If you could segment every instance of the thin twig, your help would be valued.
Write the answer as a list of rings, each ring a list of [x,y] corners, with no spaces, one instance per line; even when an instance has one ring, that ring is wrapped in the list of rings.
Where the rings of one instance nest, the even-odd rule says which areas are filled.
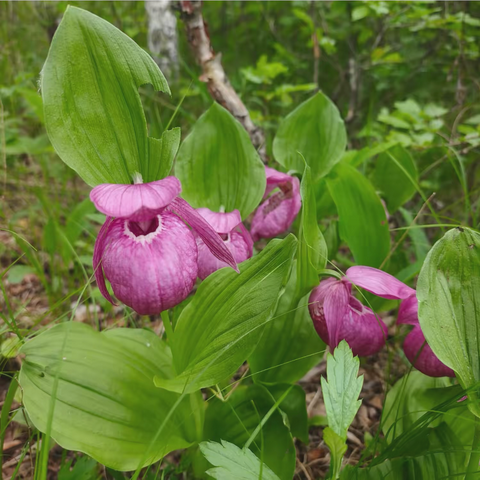
[[[196,61],[202,69],[202,74],[199,79],[207,84],[210,93],[214,100],[227,109],[244,127],[248,133],[253,144],[264,161],[266,160],[266,150],[264,132],[253,123],[246,107],[230,83],[221,62],[221,53],[215,53],[211,44],[208,28],[202,14],[202,2],[198,0],[186,1],[180,1],[181,17],[184,22],[188,41]]]

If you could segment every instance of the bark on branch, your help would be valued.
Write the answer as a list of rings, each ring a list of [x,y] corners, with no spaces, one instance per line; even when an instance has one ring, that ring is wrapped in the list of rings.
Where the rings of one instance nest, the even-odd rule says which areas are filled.
[[[181,17],[185,25],[187,38],[195,58],[202,70],[201,81],[206,82],[211,95],[214,99],[229,111],[244,127],[248,133],[254,146],[258,151],[263,160],[266,160],[265,139],[263,131],[253,123],[247,109],[231,85],[221,63],[221,53],[215,54],[210,39],[207,26],[202,14],[202,2],[198,0],[187,1],[187,0],[180,1]]]

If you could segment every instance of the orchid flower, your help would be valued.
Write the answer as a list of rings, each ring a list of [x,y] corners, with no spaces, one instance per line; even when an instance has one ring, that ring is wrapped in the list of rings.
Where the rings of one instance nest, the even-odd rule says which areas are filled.
[[[138,313],[144,315],[157,314],[178,304],[190,294],[197,277],[197,247],[194,235],[184,222],[188,223],[215,257],[238,271],[233,255],[220,237],[204,219],[184,200],[178,197],[182,186],[177,178],[169,177],[145,184],[141,183],[141,179],[138,175],[134,184],[101,184],[92,189],[90,197],[98,210],[108,216],[95,242],[93,261],[95,276],[100,291],[107,300],[114,303],[106,287],[104,276],[110,281],[115,296]]]
[[[346,270],[347,277],[358,286],[378,296],[389,299],[398,299],[403,301],[400,305],[397,323],[413,325],[414,327],[406,337],[403,346],[404,352],[407,358],[413,366],[426,375],[433,377],[449,376],[454,377],[454,371],[442,363],[436,356],[426,341],[418,320],[418,303],[415,290],[409,287],[388,273],[370,267],[356,266]]]
[[[206,208],[200,208],[196,210],[211,226],[219,235],[237,263],[241,263],[251,257],[253,253],[253,241],[250,234],[242,223],[240,214],[238,209],[228,213],[218,212],[214,212]],[[212,273],[221,268],[227,266],[227,264],[215,257],[198,234],[194,233],[198,249],[198,277],[203,280]]]
[[[252,220],[251,227],[251,233],[254,241],[264,238],[272,238],[288,230],[295,219],[301,207],[300,184],[297,178],[265,166],[267,183],[264,197],[264,201],[257,209]],[[279,191],[271,192],[278,187]]]
[[[332,278],[321,281],[319,286],[312,291],[309,300],[309,310],[315,328],[319,336],[332,350],[343,340],[347,341],[354,355],[363,356],[373,355],[379,351],[385,344],[387,332],[387,327],[383,322],[370,308],[363,305],[352,293],[352,284],[346,276],[339,280]]]

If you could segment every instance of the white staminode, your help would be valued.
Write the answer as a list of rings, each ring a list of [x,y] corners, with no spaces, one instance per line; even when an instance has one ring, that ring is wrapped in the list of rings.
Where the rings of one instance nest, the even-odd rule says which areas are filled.
[[[137,243],[139,243],[143,245],[150,244],[162,229],[162,222],[161,215],[157,215],[158,221],[158,225],[155,231],[151,232],[146,235],[142,235],[136,236],[129,228],[128,224],[130,220],[125,220],[124,225],[124,233],[133,240]],[[140,224],[143,222],[137,222]],[[151,223],[150,222],[145,223]]]
[[[133,176],[132,174],[133,183],[136,184],[143,184],[143,180],[142,175],[138,172],[134,172]]]

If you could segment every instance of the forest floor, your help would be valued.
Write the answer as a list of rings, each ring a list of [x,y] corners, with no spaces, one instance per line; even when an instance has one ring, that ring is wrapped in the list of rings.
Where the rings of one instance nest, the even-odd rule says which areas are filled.
[[[364,382],[361,395],[362,405],[348,433],[348,450],[345,458],[348,463],[357,464],[368,440],[375,436],[379,426],[386,385],[391,384],[406,371],[406,366],[400,362],[392,366],[388,350],[384,349],[378,354],[362,360],[359,374],[364,375]],[[3,452],[3,478],[12,478],[15,471],[18,479],[31,480],[33,476],[37,438],[31,428],[15,421],[10,423],[6,431]],[[42,317],[42,324],[47,324],[54,318],[49,318],[49,304],[40,282],[35,274],[29,274],[19,284],[10,284],[5,280],[6,293],[10,303],[14,310],[23,312],[16,318],[23,328],[30,328]],[[310,441],[308,446],[296,439],[297,461],[295,480],[313,480],[325,477],[330,463],[329,453],[323,441],[323,425],[309,427]],[[299,383],[305,389],[308,415],[310,419],[315,418],[320,425],[326,414],[321,392],[320,377],[325,374],[326,364],[324,358],[321,363],[312,369]],[[58,478],[58,471],[67,458],[73,458],[74,454],[69,452],[66,458],[63,450],[55,445],[50,452],[49,471],[52,479]],[[119,312],[118,316],[110,313],[104,317],[101,312],[99,316],[104,327],[114,323],[119,327],[124,323]],[[3,365],[3,372],[9,376],[20,369],[21,359],[17,357]],[[3,374],[0,380],[0,406],[3,404],[9,385],[8,377]],[[75,321],[91,322],[85,308],[76,312]],[[149,326],[159,335],[163,329],[160,319],[154,319]],[[171,454],[167,460],[173,463],[179,460],[179,455]],[[1,241],[10,242],[9,236],[4,232],[0,232]],[[385,379],[386,372],[393,372],[394,378]],[[21,407],[16,401],[12,407],[12,411]],[[105,470],[103,478],[111,478]],[[8,265],[1,265],[2,271]],[[390,324],[388,317],[383,320]]]

